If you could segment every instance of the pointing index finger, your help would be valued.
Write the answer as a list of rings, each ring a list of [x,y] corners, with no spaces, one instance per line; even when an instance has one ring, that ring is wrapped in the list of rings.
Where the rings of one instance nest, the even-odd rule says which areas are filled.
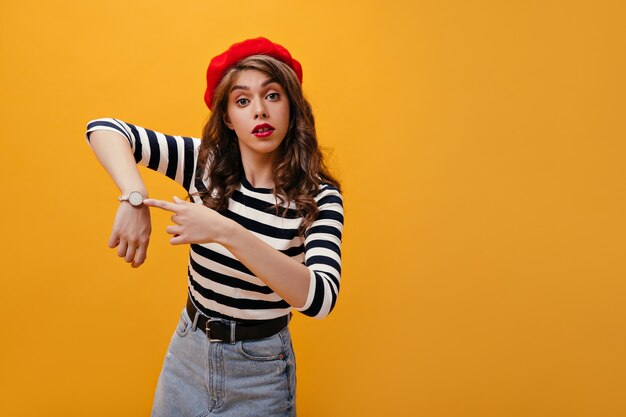
[[[162,200],[150,199],[146,199],[142,202],[148,206],[152,207],[156,207],[165,210],[176,213],[178,208],[176,204],[166,201]]]

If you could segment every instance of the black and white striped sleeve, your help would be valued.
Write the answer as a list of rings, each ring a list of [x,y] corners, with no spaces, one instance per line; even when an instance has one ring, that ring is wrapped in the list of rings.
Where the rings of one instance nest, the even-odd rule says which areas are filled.
[[[104,118],[90,121],[87,126],[86,136],[89,141],[89,134],[97,130],[107,130],[116,132],[122,135],[129,141],[135,160],[138,164],[162,173],[180,184],[189,192],[195,170],[196,154],[200,143],[200,139],[180,136],[171,136],[137,126],[113,118]]]
[[[319,211],[317,218],[308,229],[305,236],[305,264],[309,270],[311,279],[307,300],[304,306],[297,309],[306,315],[319,319],[326,317],[335,306],[340,286],[341,264],[341,243],[344,219],[342,196],[335,187],[325,185],[316,198]]]

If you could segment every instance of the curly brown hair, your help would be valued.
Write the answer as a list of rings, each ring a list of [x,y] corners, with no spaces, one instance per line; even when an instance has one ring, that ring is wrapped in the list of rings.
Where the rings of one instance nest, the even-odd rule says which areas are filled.
[[[289,99],[290,107],[290,120],[286,135],[279,148],[279,156],[273,165],[274,193],[278,199],[273,209],[278,213],[286,214],[288,204],[294,203],[299,214],[303,219],[300,229],[301,234],[314,222],[319,211],[314,198],[318,193],[321,184],[329,184],[340,190],[340,184],[330,173],[324,162],[324,158],[317,141],[314,119],[310,103],[304,97],[301,85],[292,69],[282,62],[266,55],[255,55],[243,59],[225,73],[213,95],[213,111],[204,129],[198,157],[199,171],[208,182],[208,188],[198,193],[205,205],[220,212],[227,209],[229,200],[245,176],[242,164],[238,141],[235,132],[225,125],[229,91],[238,73],[247,70],[257,70],[267,75],[281,85]]]

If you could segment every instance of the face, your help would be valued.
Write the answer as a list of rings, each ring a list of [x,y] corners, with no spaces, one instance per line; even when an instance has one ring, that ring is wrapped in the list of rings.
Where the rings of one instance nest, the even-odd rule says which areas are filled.
[[[289,101],[282,87],[266,74],[255,70],[244,70],[237,74],[232,84],[228,97],[227,114],[225,118],[226,126],[236,132],[243,161],[249,158],[259,159],[270,162],[277,156],[279,147],[286,135],[289,124]]]

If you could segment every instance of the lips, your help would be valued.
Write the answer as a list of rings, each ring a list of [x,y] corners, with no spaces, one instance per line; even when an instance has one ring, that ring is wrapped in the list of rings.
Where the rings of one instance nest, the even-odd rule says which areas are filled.
[[[252,132],[252,134],[258,137],[266,137],[272,134],[275,129],[274,128],[274,127],[266,123],[264,124],[256,125]]]

